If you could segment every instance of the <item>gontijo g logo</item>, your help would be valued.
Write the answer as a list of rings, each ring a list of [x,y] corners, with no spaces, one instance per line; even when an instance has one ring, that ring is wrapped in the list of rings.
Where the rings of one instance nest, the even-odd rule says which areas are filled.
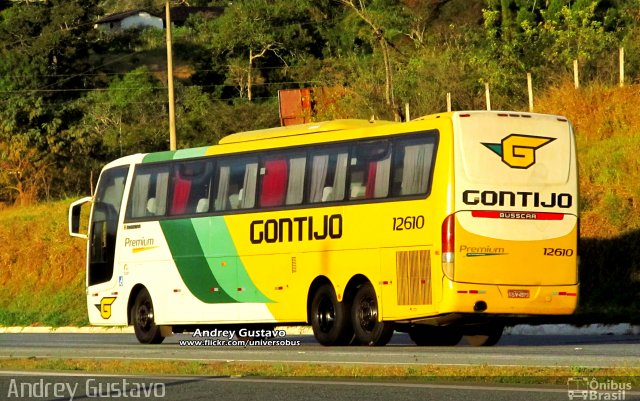
[[[116,299],[116,297],[103,297],[101,300],[99,305],[95,303],[95,305],[98,309],[100,312],[102,318],[104,319],[108,319],[111,317],[112,311],[111,306],[114,302]]]
[[[501,157],[503,162],[512,168],[526,169],[535,164],[535,151],[545,145],[555,140],[555,138],[542,137],[527,135],[511,134],[501,140],[501,143],[481,143],[486,147]]]

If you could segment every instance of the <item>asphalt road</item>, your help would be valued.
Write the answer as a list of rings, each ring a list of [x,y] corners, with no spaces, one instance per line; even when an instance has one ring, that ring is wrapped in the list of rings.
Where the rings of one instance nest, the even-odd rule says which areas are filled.
[[[625,335],[573,336],[541,336],[507,335],[494,347],[472,347],[461,344],[454,347],[417,347],[409,340],[408,335],[396,333],[390,344],[384,347],[323,347],[316,343],[312,336],[306,335],[294,336],[289,334],[284,338],[294,343],[300,340],[300,345],[278,346],[181,346],[179,341],[195,339],[189,334],[176,335],[168,338],[160,345],[140,345],[132,334],[73,334],[51,333],[47,334],[0,334],[0,357],[40,357],[110,359],[168,359],[222,361],[257,361],[355,364],[408,365],[424,364],[445,365],[535,366],[600,367],[640,367],[640,336]]]
[[[229,400],[233,401],[248,400],[361,400],[374,401],[391,400],[398,401],[421,400],[529,401],[564,400],[569,399],[568,387],[564,386],[491,385],[466,383],[400,383],[396,382],[307,379],[298,380],[287,379],[231,378],[203,377],[148,377],[113,375],[63,374],[26,374],[18,372],[0,372],[0,396],[6,399],[35,400],[77,400],[114,399],[118,398],[183,401],[208,400]],[[640,400],[640,392],[631,389],[623,392],[602,390],[594,392],[596,398],[583,399],[609,399]],[[613,393],[618,398],[610,398]]]

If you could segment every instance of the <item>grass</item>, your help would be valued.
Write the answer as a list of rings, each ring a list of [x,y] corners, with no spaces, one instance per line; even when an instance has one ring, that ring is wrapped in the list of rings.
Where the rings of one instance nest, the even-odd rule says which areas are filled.
[[[349,365],[297,363],[261,363],[206,361],[140,360],[54,359],[30,358],[9,358],[0,360],[0,370],[47,371],[142,375],[238,377],[295,377],[300,378],[323,377],[362,379],[380,379],[418,381],[469,381],[489,383],[530,384],[553,384],[566,385],[566,377],[583,376],[606,378],[625,377],[635,386],[640,385],[640,368],[604,368],[558,367],[490,366],[463,366],[429,365],[402,366],[386,365]]]
[[[640,159],[637,154],[640,147],[640,117],[636,106],[640,100],[640,85],[628,85],[622,88],[595,84],[578,90],[574,89],[571,82],[549,90],[536,101],[536,112],[566,115],[575,126],[579,171],[581,212],[580,273],[581,288],[580,311],[587,322],[591,320],[612,323],[626,320],[636,324],[640,323]]]
[[[628,85],[622,88],[594,84],[586,88],[577,90],[568,82],[543,94],[536,102],[536,112],[566,115],[571,120],[575,127],[578,156],[581,199],[581,233],[584,238],[614,238],[628,232],[640,230],[640,159],[636,156],[640,145],[640,113],[637,113],[637,105],[640,100],[640,85]]]
[[[16,325],[20,326],[39,325],[55,326],[75,325],[82,326],[87,324],[84,285],[84,263],[85,245],[83,241],[70,238],[67,231],[67,209],[70,201],[63,201],[20,208],[7,208],[0,211],[0,283],[3,289],[0,293],[0,325]]]

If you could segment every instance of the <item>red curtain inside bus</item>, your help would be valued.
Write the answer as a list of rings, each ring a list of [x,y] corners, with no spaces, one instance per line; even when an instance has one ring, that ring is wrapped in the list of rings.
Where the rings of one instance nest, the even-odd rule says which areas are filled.
[[[172,202],[171,210],[170,214],[174,215],[179,214],[183,214],[186,210],[187,205],[189,198],[191,186],[191,181],[183,179],[176,177],[174,181],[173,195]]]
[[[373,161],[369,163],[368,172],[366,180],[366,185],[365,198],[369,199],[374,197],[376,172],[377,170],[377,162]]]
[[[262,186],[260,200],[260,206],[265,207],[279,206],[284,204],[286,194],[288,173],[288,162],[284,159],[278,160],[265,161],[265,173],[262,179]]]

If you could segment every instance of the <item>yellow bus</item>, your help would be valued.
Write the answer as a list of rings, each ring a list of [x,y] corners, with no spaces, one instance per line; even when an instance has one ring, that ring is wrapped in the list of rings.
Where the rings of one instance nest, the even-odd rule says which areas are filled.
[[[232,134],[213,146],[123,157],[104,166],[94,195],[72,203],[69,212],[70,235],[87,239],[87,300],[89,319],[92,325],[132,325],[140,343],[159,343],[169,334],[204,327],[264,327],[311,324],[316,341],[324,345],[364,344],[385,345],[395,331],[407,332],[417,345],[454,345],[464,336],[471,345],[494,345],[500,338],[504,325],[534,316],[573,314],[578,294],[578,197],[575,143],[571,124],[564,117],[520,112],[469,111],[431,115],[404,123],[358,120],[338,120]],[[87,232],[79,230],[82,204],[92,205]]]

